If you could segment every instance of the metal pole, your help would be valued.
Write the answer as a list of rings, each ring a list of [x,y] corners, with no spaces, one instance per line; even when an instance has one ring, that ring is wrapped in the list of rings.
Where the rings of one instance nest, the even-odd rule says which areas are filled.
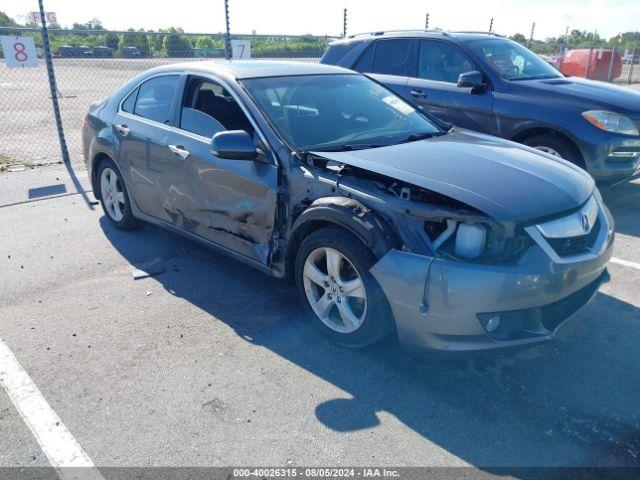
[[[589,49],[589,53],[588,57],[587,62],[585,73],[585,78],[588,79],[589,77],[590,68],[592,59],[593,51],[593,47],[590,47]]]
[[[615,55],[616,55],[617,51],[615,47],[613,47],[611,51],[611,56],[609,68],[607,78],[607,80],[610,84],[613,80],[613,71]]]
[[[533,38],[535,27],[535,22],[533,22],[531,32],[530,37],[527,48],[531,48],[532,42],[533,42]]]
[[[494,19],[492,17],[490,21],[489,32],[488,30],[489,36],[492,32],[493,27],[493,23]]]
[[[640,56],[640,51],[637,50],[640,46],[640,37],[639,35],[636,45],[637,46],[633,48],[630,68],[627,83],[631,85],[634,67],[636,56],[638,53]]]
[[[48,77],[53,108],[58,134],[61,152],[64,163],[70,165],[70,160],[64,132],[58,99],[58,90],[52,60],[48,35],[46,24],[45,12],[43,4],[43,0],[38,0],[41,20],[41,34],[42,38]]]
[[[343,13],[343,37],[346,37],[347,33],[347,8],[344,8]]]
[[[425,30],[428,30],[429,28],[429,13],[426,13],[425,24]]]
[[[230,29],[229,6],[229,0],[224,0],[225,13],[225,17],[226,31],[224,40],[225,46],[225,59],[230,60],[232,56],[231,47]]]

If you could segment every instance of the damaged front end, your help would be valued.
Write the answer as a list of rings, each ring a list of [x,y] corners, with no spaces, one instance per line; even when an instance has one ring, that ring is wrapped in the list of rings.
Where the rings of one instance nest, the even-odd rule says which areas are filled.
[[[599,204],[603,219],[599,228],[608,229],[599,239],[604,244],[596,246],[599,253],[575,262],[555,263],[525,230],[526,225],[513,221],[500,221],[466,203],[438,192],[356,166],[334,161],[318,154],[307,154],[304,159],[311,185],[325,184],[340,195],[353,199],[375,213],[398,235],[398,246],[385,253],[370,271],[384,290],[393,312],[399,339],[406,348],[434,354],[476,351],[525,346],[551,338],[562,323],[580,310],[592,299],[601,283],[607,280],[606,264],[611,254],[612,228],[606,207]]]

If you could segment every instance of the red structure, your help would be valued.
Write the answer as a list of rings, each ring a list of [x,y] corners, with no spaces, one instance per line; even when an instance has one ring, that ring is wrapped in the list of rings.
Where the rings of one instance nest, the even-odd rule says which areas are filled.
[[[622,60],[620,55],[616,52],[610,49],[578,49],[565,52],[564,57],[560,59],[560,71],[566,75],[582,77],[596,80],[611,81],[621,75],[622,71]],[[613,66],[612,63],[612,55],[613,57]]]

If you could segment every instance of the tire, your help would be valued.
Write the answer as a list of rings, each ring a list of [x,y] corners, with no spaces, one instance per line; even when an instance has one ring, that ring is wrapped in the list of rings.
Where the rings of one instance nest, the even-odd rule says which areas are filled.
[[[544,151],[552,155],[560,157],[582,168],[584,168],[583,162],[579,155],[569,143],[561,138],[551,134],[544,134],[542,135],[536,135],[526,139],[522,143],[533,148]]]
[[[298,249],[295,262],[295,283],[301,300],[306,309],[313,324],[329,337],[338,343],[351,347],[363,347],[379,341],[393,331],[394,324],[389,304],[380,286],[369,271],[376,260],[371,251],[356,237],[340,227],[327,227],[315,231],[305,238]],[[318,312],[327,312],[324,320]]]
[[[139,227],[140,223],[133,215],[131,208],[128,192],[120,170],[111,159],[105,158],[100,164],[98,169],[97,186],[100,190],[100,200],[102,208],[108,221],[117,228],[123,230],[131,230]]]

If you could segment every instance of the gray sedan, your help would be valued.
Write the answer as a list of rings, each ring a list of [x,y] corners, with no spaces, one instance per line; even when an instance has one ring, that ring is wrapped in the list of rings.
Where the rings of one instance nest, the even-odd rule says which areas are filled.
[[[274,277],[292,279],[313,323],[322,331],[344,345],[365,346],[393,333],[408,348],[434,354],[441,354],[522,347],[551,339],[561,325],[584,307],[608,277],[606,266],[612,252],[613,221],[589,175],[570,163],[522,145],[448,126],[368,77],[334,66],[278,62],[200,62],[159,67],[141,74],[89,110],[83,132],[84,153],[95,191],[109,221],[118,228],[132,229],[144,221],[159,225],[218,249]]]

